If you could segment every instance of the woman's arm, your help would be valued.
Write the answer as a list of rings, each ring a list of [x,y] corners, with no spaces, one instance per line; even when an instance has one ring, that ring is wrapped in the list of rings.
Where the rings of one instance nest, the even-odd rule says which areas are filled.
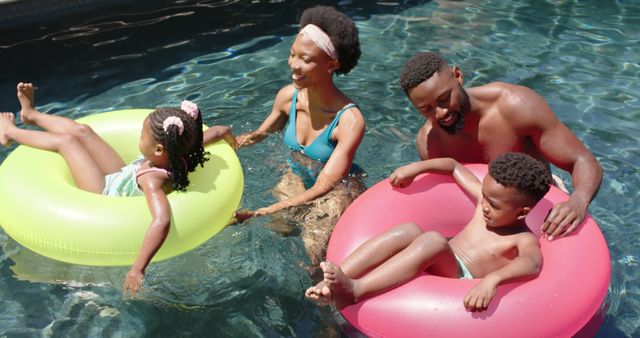
[[[288,118],[288,108],[292,101],[294,90],[293,85],[289,85],[282,88],[278,93],[275,98],[271,113],[265,119],[258,129],[244,134],[238,135],[236,138],[236,142],[239,148],[255,144],[265,139],[271,133],[283,129]]]
[[[138,181],[145,195],[146,201],[152,216],[152,220],[145,235],[140,251],[137,258],[126,276],[123,288],[125,292],[136,293],[143,283],[144,273],[146,268],[153,257],[159,249],[168,235],[171,216],[170,206],[166,195],[162,188],[167,177],[162,173],[151,172],[139,177]]]
[[[268,207],[259,209],[255,211],[254,215],[259,216],[272,213],[287,207],[300,205],[310,201],[327,193],[344,177],[349,173],[356,152],[364,136],[365,128],[365,123],[361,113],[358,108],[351,108],[344,113],[340,119],[337,130],[336,138],[337,144],[332,154],[320,173],[314,185],[299,195],[274,204]]]
[[[452,175],[457,184],[463,188],[466,192],[479,199],[481,196],[481,182],[473,173],[457,161],[451,158],[436,158],[432,159],[416,162],[403,166],[395,170],[389,177],[390,182],[394,186],[403,188],[409,185],[417,175],[427,172],[450,175]]]

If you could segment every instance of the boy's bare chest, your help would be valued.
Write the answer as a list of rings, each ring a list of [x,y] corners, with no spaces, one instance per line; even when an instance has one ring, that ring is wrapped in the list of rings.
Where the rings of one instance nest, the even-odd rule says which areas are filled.
[[[518,234],[506,235],[501,235],[487,230],[485,226],[479,226],[466,228],[457,236],[456,243],[459,248],[463,250],[470,259],[476,263],[482,265],[487,265],[487,268],[494,268],[498,265],[502,265],[515,258],[518,254],[516,244]]]

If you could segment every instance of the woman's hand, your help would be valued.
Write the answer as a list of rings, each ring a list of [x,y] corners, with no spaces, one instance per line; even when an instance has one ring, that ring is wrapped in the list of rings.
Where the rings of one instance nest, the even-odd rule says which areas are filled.
[[[237,212],[233,215],[237,221],[237,222],[241,223],[245,221],[250,218],[255,217],[265,216],[266,215],[271,214],[285,208],[287,206],[286,203],[281,202],[270,206],[257,209],[258,210],[252,211],[247,209],[235,211]]]

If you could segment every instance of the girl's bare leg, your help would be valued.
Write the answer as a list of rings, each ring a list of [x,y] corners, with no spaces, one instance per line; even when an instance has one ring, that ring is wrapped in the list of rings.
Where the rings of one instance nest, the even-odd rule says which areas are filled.
[[[431,266],[438,265],[439,270],[447,270],[446,277],[457,277],[458,269],[455,259],[446,239],[440,234],[435,231],[422,234],[413,240],[410,245],[388,259],[360,279],[353,279],[348,277],[339,266],[329,262],[323,264],[325,283],[333,298],[338,309],[342,308],[357,301],[370,294],[403,284]]]
[[[32,83],[21,83],[17,84],[17,95],[21,105],[20,115],[23,123],[35,125],[51,133],[71,135],[81,142],[86,150],[93,159],[93,161],[100,169],[103,175],[118,172],[122,167],[126,165],[112,147],[101,138],[88,126],[80,124],[66,117],[46,114],[36,111],[34,104],[34,89]]]
[[[4,140],[3,144],[12,140],[24,145],[39,149],[58,152],[64,158],[68,165],[76,183],[79,188],[90,192],[101,193],[104,188],[104,175],[87,150],[81,142],[73,136],[65,134],[58,134],[42,131],[27,130],[16,127],[14,123],[14,118],[12,113],[0,113],[0,140]]]

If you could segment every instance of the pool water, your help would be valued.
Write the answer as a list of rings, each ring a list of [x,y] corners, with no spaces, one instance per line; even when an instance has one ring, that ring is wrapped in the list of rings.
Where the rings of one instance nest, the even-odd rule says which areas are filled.
[[[640,336],[639,240],[640,213],[635,204],[639,199],[640,85],[640,4],[636,1],[401,1],[318,1],[334,5],[357,20],[362,48],[360,63],[349,75],[336,78],[337,85],[358,103],[367,121],[367,133],[355,159],[368,173],[365,183],[370,186],[404,163],[417,160],[413,138],[423,122],[398,85],[400,68],[413,53],[427,49],[438,51],[462,68],[467,87],[494,81],[504,81],[529,86],[543,96],[558,115],[594,153],[604,168],[604,179],[598,195],[588,210],[600,225],[610,247],[612,271],[605,321],[597,336],[606,337]],[[108,110],[176,105],[185,98],[199,102],[207,124],[229,124],[237,134],[257,128],[268,113],[277,90],[291,80],[286,60],[295,33],[297,16],[307,6],[298,1],[162,1],[122,4],[27,27],[5,28],[0,35],[0,91],[0,110],[18,111],[14,85],[21,80],[37,84],[36,103],[41,111],[75,118]],[[149,266],[144,291],[136,300],[121,296],[121,283],[127,267],[109,268],[77,266],[53,261],[28,251],[0,231],[0,336],[216,336],[244,337],[341,336],[353,334],[325,309],[321,310],[303,299],[303,291],[312,283],[302,266],[307,259],[299,236],[281,236],[264,227],[267,217],[228,227],[192,252]],[[285,170],[287,152],[279,134],[239,152],[245,174],[244,207],[255,209],[273,202],[270,190]],[[14,148],[0,150],[1,162]],[[568,181],[568,173],[554,171]]]

